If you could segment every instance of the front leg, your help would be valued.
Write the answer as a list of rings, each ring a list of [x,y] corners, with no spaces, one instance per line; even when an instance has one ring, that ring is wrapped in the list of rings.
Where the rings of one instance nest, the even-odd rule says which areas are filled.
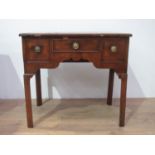
[[[29,128],[33,128],[33,121],[32,112],[31,97],[31,91],[30,84],[30,80],[32,76],[32,74],[24,74],[24,79],[25,93],[26,108],[27,121],[27,125]]]
[[[119,122],[119,126],[122,127],[125,125],[125,116],[126,102],[126,97],[127,83],[127,74],[125,73],[121,73],[123,74],[119,74],[119,76],[121,79],[121,88],[120,103],[120,113]]]

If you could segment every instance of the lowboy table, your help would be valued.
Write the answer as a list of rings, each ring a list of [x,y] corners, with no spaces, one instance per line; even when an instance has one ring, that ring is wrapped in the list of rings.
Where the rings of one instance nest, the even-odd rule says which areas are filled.
[[[92,62],[96,68],[109,68],[109,80],[108,89],[107,104],[112,106],[112,100],[114,77],[115,72],[121,80],[120,106],[119,126],[125,126],[125,114],[126,100],[127,78],[128,52],[129,38],[132,34],[106,34],[100,33],[94,34],[96,33],[82,34],[72,34],[68,33],[64,34],[56,33],[23,33],[19,35],[22,37],[23,54],[24,66],[24,74],[25,96],[26,103],[27,125],[29,128],[33,128],[32,107],[31,102],[30,79],[34,74],[36,78],[36,84],[37,104],[38,106],[42,105],[41,88],[40,68],[55,68],[62,62]]]

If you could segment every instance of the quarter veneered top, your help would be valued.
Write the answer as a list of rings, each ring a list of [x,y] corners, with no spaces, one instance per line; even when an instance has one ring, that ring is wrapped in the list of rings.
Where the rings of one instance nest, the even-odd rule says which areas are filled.
[[[75,36],[79,37],[81,36],[86,37],[84,36],[88,37],[87,36],[91,37],[89,36],[96,37],[129,37],[133,35],[129,33],[20,33],[19,36],[26,37],[48,37],[52,36],[50,37],[57,36]]]

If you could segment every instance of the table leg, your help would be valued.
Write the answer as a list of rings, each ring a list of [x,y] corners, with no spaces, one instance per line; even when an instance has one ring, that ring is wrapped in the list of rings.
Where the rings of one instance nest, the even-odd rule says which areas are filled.
[[[30,81],[30,80],[32,76],[31,74],[24,74],[24,80],[25,90],[25,94],[26,108],[27,121],[27,125],[29,128],[33,128],[33,123],[32,112],[31,97]]]
[[[119,126],[122,127],[125,125],[125,116],[126,102],[126,96],[127,82],[127,74],[125,73],[121,74],[120,73],[121,83],[121,89],[120,104],[120,115],[119,122]]]
[[[42,101],[41,88],[41,81],[40,68],[36,73],[35,75],[36,79],[36,92],[37,102],[37,106],[38,106],[42,105]]]
[[[109,77],[108,90],[107,103],[108,105],[112,105],[112,98],[113,92],[114,78],[114,71],[115,70],[111,69],[109,71]]]

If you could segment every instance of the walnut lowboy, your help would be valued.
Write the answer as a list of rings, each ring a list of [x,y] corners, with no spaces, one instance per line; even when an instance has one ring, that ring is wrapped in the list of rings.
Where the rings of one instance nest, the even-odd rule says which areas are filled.
[[[44,33],[23,33],[19,35],[22,37],[23,54],[24,66],[24,74],[25,96],[26,104],[27,124],[29,128],[33,128],[33,123],[31,102],[30,81],[31,78],[34,74],[36,78],[36,84],[37,104],[38,106],[42,105],[41,87],[40,68],[55,68],[62,62],[92,62],[96,68],[109,68],[109,80],[108,89],[107,104],[112,106],[112,100],[114,77],[114,73],[118,73],[117,74],[121,80],[120,106],[120,110],[119,125],[124,127],[125,123],[125,114],[126,100],[127,78],[128,52],[129,40],[131,34],[112,34],[114,33],[109,34],[97,33],[98,34],[93,33],[87,34],[72,34],[68,33],[64,34]]]

